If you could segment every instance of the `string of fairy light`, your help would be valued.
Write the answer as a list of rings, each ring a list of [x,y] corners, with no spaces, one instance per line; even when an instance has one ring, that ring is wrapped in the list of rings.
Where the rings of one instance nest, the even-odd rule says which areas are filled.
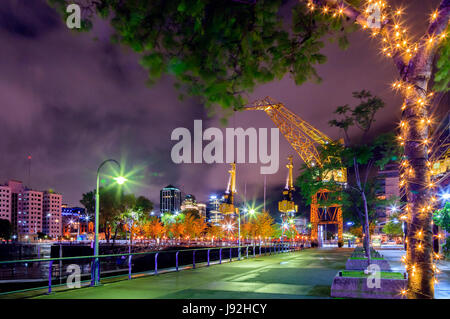
[[[410,35],[402,20],[405,10],[401,8],[393,8],[384,0],[366,0],[354,20],[362,29],[370,32],[370,37],[374,39],[380,38],[381,54],[386,57],[399,60],[406,66],[419,50],[429,49],[434,47],[448,36],[445,31],[438,35],[434,34],[426,34],[415,41]],[[400,108],[403,113],[408,107],[417,108],[415,113],[423,115],[417,119],[419,129],[428,129],[433,125],[434,121],[428,114],[427,108],[433,103],[434,91],[422,92],[411,83],[402,79],[392,83],[392,88],[403,95],[405,101]],[[337,1],[329,6],[319,1],[307,0],[307,6],[312,13],[320,13],[329,17],[341,19],[349,9],[356,10],[342,1]],[[414,180],[415,170],[404,155],[400,165],[400,187],[406,189],[409,182],[418,183]],[[403,120],[399,124],[399,132],[398,139],[401,146],[408,142],[420,142],[427,148],[427,155],[431,152],[429,139],[417,140],[407,139],[408,122]],[[419,185],[426,188],[428,193],[431,194],[429,204],[419,209],[420,215],[426,216],[433,213],[437,199],[433,194],[435,190],[435,184],[431,181],[429,185]],[[431,246],[430,241],[425,240],[425,230],[419,228],[414,235],[415,249],[419,252],[423,252],[426,246]],[[415,277],[418,264],[411,264],[405,255],[402,260],[411,277]],[[415,226],[409,214],[410,208],[407,203],[404,207],[404,214],[401,219],[411,226]],[[442,257],[438,254],[434,254],[432,267],[433,271],[433,279],[437,284],[437,274],[441,271],[437,268],[436,261]],[[380,24],[378,29],[368,22],[373,18],[373,13],[375,9],[380,13]],[[430,24],[437,20],[440,13],[438,9],[430,13]],[[428,174],[431,174],[432,163],[428,159],[427,164]],[[400,292],[403,296],[409,291],[405,289]],[[441,233],[435,236],[442,237]]]

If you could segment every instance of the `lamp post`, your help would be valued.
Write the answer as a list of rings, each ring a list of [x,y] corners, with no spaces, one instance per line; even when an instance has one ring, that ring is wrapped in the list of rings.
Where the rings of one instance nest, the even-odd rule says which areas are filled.
[[[99,257],[98,259],[99,253],[99,208],[100,200],[99,202],[100,197],[99,193],[100,175],[100,170],[106,163],[111,162],[115,163],[118,167],[120,172],[121,167],[119,163],[113,159],[107,159],[100,164],[97,171],[96,182],[95,206],[95,226],[94,249],[94,254],[95,258],[94,267],[94,286],[97,286],[99,283],[98,279],[99,271],[98,267],[99,265]],[[118,184],[122,184],[127,180],[123,177],[117,177],[113,179],[115,179]]]
[[[241,226],[241,222],[239,208],[236,208],[236,212],[238,216],[238,244],[239,248],[238,259],[239,261],[241,258],[241,243],[240,239],[241,237],[240,232]],[[247,210],[247,208],[244,208],[244,222],[245,220],[245,216],[247,212],[248,211],[249,214],[253,216],[254,215],[256,211],[253,209]]]
[[[239,246],[238,251],[238,260],[242,259],[241,258],[241,251],[240,230],[241,223],[240,220],[240,213],[239,208],[236,208],[236,212],[238,216],[238,248]]]

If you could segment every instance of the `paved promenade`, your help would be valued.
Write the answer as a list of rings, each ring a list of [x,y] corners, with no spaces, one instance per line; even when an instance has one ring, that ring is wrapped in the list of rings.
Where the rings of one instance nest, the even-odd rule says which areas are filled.
[[[50,295],[33,296],[37,298],[137,298],[141,299],[152,298],[273,298],[330,298],[330,287],[333,279],[338,271],[344,268],[346,259],[350,256],[352,249],[309,249],[302,251],[260,257],[218,265],[162,274],[103,284],[99,287],[89,287],[55,292]],[[17,298],[32,297],[29,293],[8,295]]]

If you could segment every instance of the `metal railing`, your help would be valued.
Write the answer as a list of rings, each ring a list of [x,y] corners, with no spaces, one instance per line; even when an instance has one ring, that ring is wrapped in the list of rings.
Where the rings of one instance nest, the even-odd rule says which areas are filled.
[[[41,282],[47,282],[47,286],[42,286],[30,288],[0,292],[1,295],[27,291],[47,289],[49,295],[54,287],[66,285],[68,283],[62,283],[62,279],[68,279],[68,276],[62,277],[62,264],[72,261],[87,261],[90,269],[90,278],[86,280],[80,280],[80,283],[94,285],[95,279],[95,267],[98,267],[98,282],[103,279],[128,276],[128,280],[132,279],[134,275],[157,275],[163,271],[168,272],[186,269],[194,269],[202,265],[208,267],[214,262],[221,265],[225,257],[230,261],[237,260],[249,258],[249,250],[252,251],[253,258],[264,255],[269,255],[300,250],[304,248],[303,243],[297,242],[289,242],[285,243],[280,243],[258,244],[243,246],[220,247],[206,248],[194,248],[178,250],[163,250],[146,252],[111,254],[101,255],[97,256],[98,264],[95,264],[96,256],[83,256],[52,258],[30,259],[6,261],[0,261],[0,268],[10,265],[13,266],[13,276],[16,265],[24,265],[28,268],[29,264],[39,263],[48,263],[47,278],[41,278]],[[100,267],[102,263],[106,265],[107,258],[119,258],[121,261],[127,259],[127,268],[116,269],[109,272],[119,272],[122,274],[110,276],[106,275],[101,277]],[[141,257],[145,257],[154,255],[154,268],[141,271],[133,272],[133,261]],[[166,267],[159,269],[158,264],[158,257],[161,255],[166,255]],[[185,259],[189,263],[180,265],[180,253],[185,255]],[[175,267],[167,267],[172,259],[171,253],[175,258]],[[211,256],[211,252],[215,252],[219,251],[215,256]],[[55,262],[59,262],[59,266],[54,268]],[[206,261],[201,262],[202,257],[206,257]],[[192,253],[191,257],[188,257],[187,253]],[[149,264],[147,260],[143,260],[144,263]],[[59,277],[54,276],[55,273],[59,274]],[[205,255],[200,254],[206,251]],[[241,254],[244,249],[245,254]],[[55,283],[59,280],[59,284]]]

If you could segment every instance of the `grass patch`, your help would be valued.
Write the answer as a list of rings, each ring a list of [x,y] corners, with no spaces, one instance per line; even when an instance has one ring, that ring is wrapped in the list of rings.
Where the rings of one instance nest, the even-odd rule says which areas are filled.
[[[347,277],[364,278],[369,276],[369,274],[365,274],[364,271],[342,271],[342,275],[343,277]],[[404,279],[404,277],[403,273],[397,272],[381,272],[381,278],[384,279]]]
[[[316,285],[308,292],[308,296],[314,296],[325,297],[329,297],[331,294],[331,286],[317,285]]]

